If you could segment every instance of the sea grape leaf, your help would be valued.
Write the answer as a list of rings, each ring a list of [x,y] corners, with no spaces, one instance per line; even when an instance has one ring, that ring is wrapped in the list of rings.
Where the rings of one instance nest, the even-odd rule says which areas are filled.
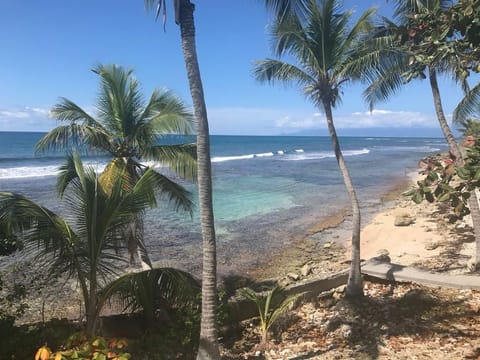
[[[456,168],[457,174],[461,179],[466,180],[469,178],[470,174],[470,173],[467,169],[463,168]]]
[[[412,198],[412,199],[415,203],[420,204],[422,202],[423,198],[423,196],[421,192],[419,191],[417,192],[416,192]]]
[[[444,194],[439,197],[438,196],[438,201],[442,202],[446,201],[450,199],[450,193],[444,193]]]
[[[426,192],[425,195],[426,200],[431,203],[432,203],[436,200],[435,199],[432,193],[430,192]]]
[[[406,196],[410,196],[414,195],[417,191],[417,189],[415,188],[413,188],[403,193],[402,195]]]

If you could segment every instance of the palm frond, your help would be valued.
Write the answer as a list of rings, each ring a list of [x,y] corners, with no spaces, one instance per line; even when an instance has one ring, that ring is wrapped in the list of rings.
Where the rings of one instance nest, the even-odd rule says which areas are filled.
[[[53,129],[42,137],[35,146],[35,151],[36,153],[49,150],[62,150],[69,149],[73,146],[79,146],[86,144],[95,149],[111,151],[109,147],[108,135],[99,128],[83,124],[71,123],[73,124],[59,126]]]
[[[257,81],[264,82],[269,82],[273,84],[277,82],[281,82],[288,85],[291,84],[297,84],[304,86],[315,81],[314,79],[300,68],[294,65],[273,59],[267,59],[260,61],[256,61],[253,71],[253,75]]]
[[[79,121],[87,125],[94,126],[99,125],[95,119],[79,106],[75,103],[67,98],[61,97],[59,103],[55,104],[51,110],[51,116],[56,119],[62,121],[73,122],[77,122]]]
[[[139,108],[143,108],[143,99],[139,88],[139,84],[132,74],[133,70],[114,65],[99,65],[92,70],[100,76],[101,90],[97,99],[97,110],[103,126],[110,132],[118,136],[127,137],[133,132],[136,125]]]
[[[44,207],[19,194],[4,192],[0,192],[0,223],[2,227],[7,227],[13,231],[21,240],[27,251],[37,253],[37,260],[41,260],[44,266],[53,260],[51,254],[58,255],[67,254],[71,253],[71,248],[76,237],[75,233],[65,221],[55,213]],[[64,256],[63,261],[67,260]]]
[[[196,179],[197,168],[196,163],[196,144],[185,144],[165,145],[155,146],[148,149],[145,153],[145,159],[152,160],[168,165],[171,171],[172,171],[180,177],[193,180]]]
[[[66,157],[65,161],[59,168],[59,173],[57,179],[57,192],[60,198],[62,198],[64,194],[66,189],[71,182],[78,177],[77,168],[76,170],[74,155],[73,153],[69,153]]]
[[[459,103],[455,109],[453,115],[453,119],[454,123],[459,123],[468,119],[472,117],[480,117],[480,82],[468,91],[464,97]]]
[[[174,134],[189,135],[193,134],[195,127],[193,114],[190,109],[187,108],[179,98],[169,91],[165,91],[161,92],[157,90],[153,92],[147,105],[140,116],[141,121],[145,123],[150,123],[153,134]]]
[[[311,1],[307,0],[264,0],[265,5],[267,9],[272,10],[276,18],[282,21],[289,17],[294,16],[302,19],[306,17],[308,12],[308,8],[307,4]]]
[[[199,293],[200,287],[199,283],[193,276],[186,272],[172,268],[156,268],[149,270],[125,274],[109,284],[103,289],[100,296],[101,302],[105,302],[110,298],[115,297],[119,298],[125,309],[133,312],[142,308],[146,317],[150,319],[154,317],[155,310],[159,308],[167,309],[193,303]]]
[[[190,192],[180,185],[171,180],[167,177],[148,167],[145,173],[136,184],[133,193],[135,194],[134,199],[137,201],[142,201],[146,203],[154,204],[154,194],[149,191],[148,187],[151,186],[159,192],[161,196],[164,196],[168,199],[169,203],[173,205],[176,210],[182,210],[192,214],[194,206]]]

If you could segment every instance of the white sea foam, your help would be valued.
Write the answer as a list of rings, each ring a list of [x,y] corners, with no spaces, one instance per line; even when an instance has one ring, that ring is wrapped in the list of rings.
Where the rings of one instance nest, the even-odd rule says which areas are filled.
[[[26,178],[37,177],[54,176],[58,175],[59,169],[60,164],[50,165],[26,166],[16,167],[0,168],[0,179],[7,179]],[[97,173],[102,171],[105,167],[107,163],[91,162],[84,162],[85,167],[89,166],[94,168]]]
[[[277,154],[282,155],[286,154],[285,153],[283,150],[279,150],[278,152],[277,150]]]
[[[304,153],[304,150],[302,149],[296,149],[295,152],[300,153]]]
[[[429,146],[381,146],[376,148],[378,150],[385,150],[391,152],[420,152],[425,153],[436,152],[441,151],[441,149],[437,147]],[[438,144],[434,144],[437,145],[438,147]]]
[[[229,156],[213,157],[211,161],[214,163],[221,162],[237,160],[241,160],[250,159],[254,158],[255,155],[253,154],[249,154],[247,155]]]
[[[334,158],[335,154],[332,152],[325,151],[323,152],[302,153],[300,154],[292,154],[284,158],[284,160],[291,161],[314,160],[322,159],[327,158]],[[370,153],[370,149],[365,148],[358,150],[346,150],[342,152],[345,157],[349,156],[353,156],[362,155]]]
[[[256,157],[267,157],[274,156],[274,153],[273,152],[269,152],[267,153],[261,153],[253,155]]]

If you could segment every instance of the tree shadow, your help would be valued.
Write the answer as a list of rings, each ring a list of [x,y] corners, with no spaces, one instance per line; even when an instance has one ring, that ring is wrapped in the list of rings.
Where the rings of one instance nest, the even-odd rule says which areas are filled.
[[[439,206],[438,209],[433,213],[433,217],[429,222],[436,223],[443,223],[441,232],[444,233],[447,240],[439,243],[439,247],[441,247],[441,251],[438,256],[422,259],[411,265],[417,268],[439,272],[444,272],[463,269],[467,272],[471,271],[468,265],[472,258],[471,256],[462,254],[460,253],[466,243],[471,243],[475,241],[473,229],[470,225],[465,224],[460,227],[451,224],[447,226],[444,218],[450,211],[449,207]],[[437,261],[438,257],[442,259],[442,261]]]
[[[356,358],[365,357],[371,359],[378,359],[380,346],[384,345],[384,339],[397,336],[427,337],[435,334],[441,337],[461,336],[476,339],[480,335],[467,333],[450,324],[449,320],[479,316],[475,311],[462,306],[462,300],[444,300],[436,296],[431,290],[419,287],[413,288],[400,297],[393,297],[395,284],[392,284],[389,290],[378,296],[366,296],[358,300],[340,299],[331,310],[334,315],[328,320],[326,332],[334,334],[354,352]]]

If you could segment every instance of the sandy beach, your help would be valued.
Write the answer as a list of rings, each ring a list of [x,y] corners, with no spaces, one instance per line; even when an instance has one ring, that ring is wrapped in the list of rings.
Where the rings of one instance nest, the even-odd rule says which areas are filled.
[[[458,274],[470,272],[471,263],[474,256],[474,241],[470,217],[451,225],[446,218],[447,209],[442,211],[440,204],[425,201],[420,204],[416,204],[402,193],[411,188],[419,176],[416,172],[407,177],[398,181],[384,197],[385,203],[378,212],[365,215],[361,233],[361,258],[366,261],[374,257],[387,255],[392,263],[424,269]],[[350,256],[350,231],[348,214],[338,213],[308,231],[297,239],[292,246],[277,253],[265,267],[254,269],[250,273],[253,278],[262,279],[280,278],[282,284],[287,285],[295,281],[325,275],[348,268]],[[402,226],[394,225],[397,218],[409,218],[409,224]]]

